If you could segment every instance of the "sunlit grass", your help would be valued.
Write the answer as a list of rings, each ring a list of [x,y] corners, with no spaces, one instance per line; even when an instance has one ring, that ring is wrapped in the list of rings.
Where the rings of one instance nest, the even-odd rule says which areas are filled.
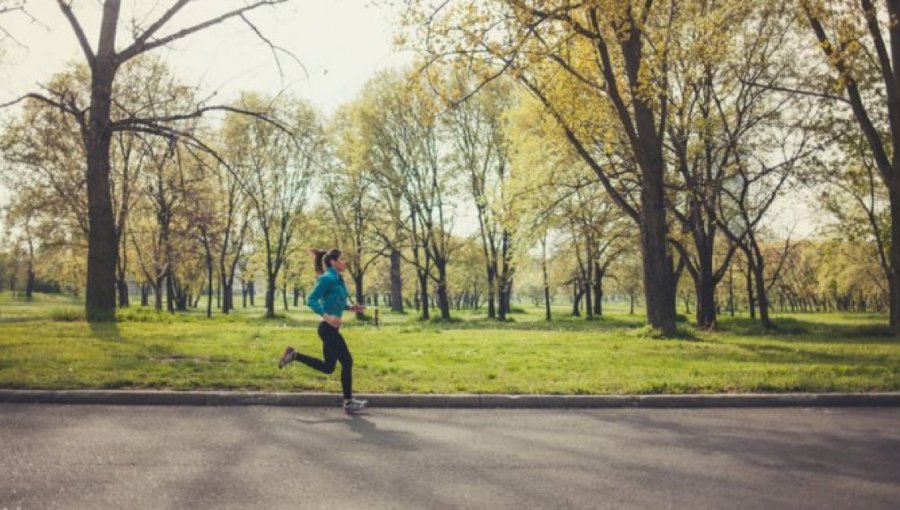
[[[776,315],[776,330],[766,332],[748,318],[722,316],[720,332],[697,331],[685,322],[677,339],[659,339],[638,314],[631,316],[623,306],[607,306],[604,318],[590,321],[566,316],[567,307],[555,307],[555,321],[544,322],[543,309],[526,306],[506,323],[484,320],[484,313],[454,312],[458,322],[418,321],[413,314],[392,314],[380,309],[381,326],[350,319],[344,331],[355,360],[354,383],[359,392],[615,394],[666,393],[900,390],[900,342],[887,331],[885,317],[871,314],[816,314]],[[82,321],[80,300],[38,294],[32,302],[24,302],[0,293],[0,388],[91,388],[250,389],[286,391],[340,391],[338,377],[321,374],[297,363],[279,371],[275,364],[285,344],[319,357],[322,346],[315,333],[317,318],[309,311],[288,310],[275,319],[264,319],[263,308],[239,308],[231,315],[206,318],[203,309],[175,315],[134,307],[121,311],[117,323],[91,324]]]

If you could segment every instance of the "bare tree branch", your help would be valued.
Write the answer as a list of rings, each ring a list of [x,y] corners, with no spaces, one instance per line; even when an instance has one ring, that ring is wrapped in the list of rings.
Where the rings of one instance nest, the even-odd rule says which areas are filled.
[[[122,61],[128,60],[133,54],[137,54],[138,50],[145,44],[147,40],[172,18],[175,14],[183,8],[191,0],[180,0],[170,8],[158,19],[147,28],[141,35],[136,38],[133,43],[123,50],[120,54]]]
[[[750,81],[742,79],[741,83],[749,86],[763,88],[763,89],[802,95],[807,96],[816,97],[846,104],[852,104],[849,100],[843,97],[816,91],[795,89],[764,83],[754,81]]]
[[[62,102],[51,99],[41,94],[35,93],[28,93],[16,99],[0,105],[0,109],[15,105],[25,100],[30,99],[38,100],[55,107],[67,113],[75,115],[81,112]]]
[[[275,120],[267,116],[262,112],[257,112],[229,106],[221,105],[201,107],[192,112],[176,115],[157,117],[135,117],[123,119],[111,123],[111,129],[120,131],[129,130],[136,126],[144,126],[148,127],[157,126],[162,123],[166,123],[192,119],[201,117],[205,113],[215,111],[225,111],[253,117],[268,123],[274,126],[283,132],[291,134],[292,130]]]
[[[83,29],[72,11],[70,3],[68,3],[63,0],[57,0],[58,5],[69,22],[73,29],[88,62],[92,70],[96,67],[96,56],[87,39]]]
[[[280,77],[284,80],[284,74],[278,55],[279,51],[291,57],[303,70],[307,78],[309,78],[308,70],[299,58],[291,52],[281,47],[276,45],[263,35],[261,31],[242,13],[240,17],[254,32],[258,37],[268,45],[278,68]]]
[[[174,33],[151,42],[144,41],[140,44],[130,46],[118,54],[120,64],[135,56],[162,46],[191,34],[220,23],[226,20],[263,6],[270,6],[286,2],[288,0],[262,0],[247,6],[228,12],[217,17],[184,29],[178,31]]]

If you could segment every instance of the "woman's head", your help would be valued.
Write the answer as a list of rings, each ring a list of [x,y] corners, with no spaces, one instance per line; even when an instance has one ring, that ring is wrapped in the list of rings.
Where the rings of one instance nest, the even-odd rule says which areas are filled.
[[[345,264],[342,257],[342,252],[335,248],[327,251],[318,249],[311,250],[314,260],[314,268],[317,275],[324,273],[327,268],[334,267],[339,271],[343,271]]]

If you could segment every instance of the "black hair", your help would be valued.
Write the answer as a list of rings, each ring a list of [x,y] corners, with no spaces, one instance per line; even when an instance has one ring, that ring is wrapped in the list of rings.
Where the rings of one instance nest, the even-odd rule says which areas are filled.
[[[342,255],[341,251],[335,248],[333,248],[327,251],[319,249],[312,249],[311,253],[314,259],[314,268],[317,275],[320,275],[324,273],[326,269],[331,267],[333,261],[338,259]]]

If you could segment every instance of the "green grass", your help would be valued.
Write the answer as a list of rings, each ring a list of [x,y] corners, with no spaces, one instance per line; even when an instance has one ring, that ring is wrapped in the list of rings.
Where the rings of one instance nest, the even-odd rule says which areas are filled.
[[[526,307],[505,323],[484,320],[483,313],[459,312],[455,322],[417,321],[414,315],[382,313],[382,326],[350,319],[343,332],[355,357],[354,386],[358,392],[616,394],[820,391],[900,391],[900,341],[888,333],[885,316],[870,314],[776,314],[774,331],[764,331],[747,318],[722,317],[720,332],[699,331],[684,323],[677,339],[660,339],[644,323],[641,315],[630,316],[624,307],[611,306],[603,319],[588,321],[565,316],[566,306],[553,310],[558,319],[545,323],[542,309]],[[264,319],[262,308],[239,309],[231,316],[214,315],[210,320],[200,310],[174,316],[137,307],[121,311],[117,323],[90,324],[82,320],[82,303],[69,297],[37,295],[31,303],[15,299],[8,293],[0,293],[0,388],[59,389],[106,388],[237,389],[339,392],[339,377],[319,373],[295,363],[280,371],[275,364],[285,344],[320,357],[322,346],[315,333],[316,317],[306,311],[290,311],[275,319]]]

